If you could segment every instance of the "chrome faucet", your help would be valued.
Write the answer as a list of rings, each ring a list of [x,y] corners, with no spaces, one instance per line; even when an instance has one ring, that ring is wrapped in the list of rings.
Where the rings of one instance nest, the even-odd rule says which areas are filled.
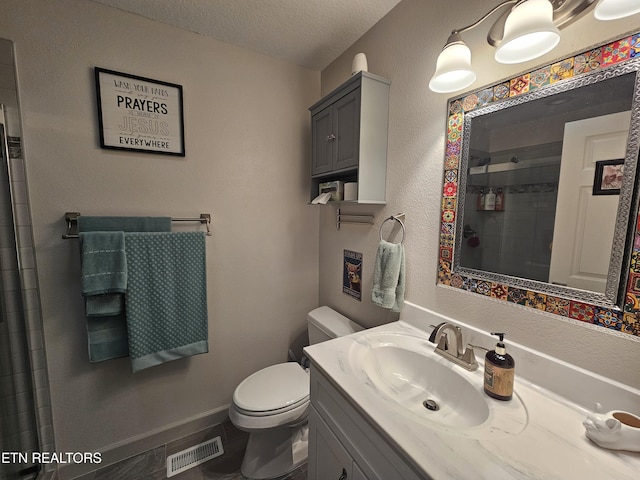
[[[436,343],[435,353],[470,371],[476,371],[478,366],[472,345],[467,345],[466,350],[463,350],[462,332],[461,328],[446,322],[443,322],[435,327],[431,334],[429,339],[432,343]]]

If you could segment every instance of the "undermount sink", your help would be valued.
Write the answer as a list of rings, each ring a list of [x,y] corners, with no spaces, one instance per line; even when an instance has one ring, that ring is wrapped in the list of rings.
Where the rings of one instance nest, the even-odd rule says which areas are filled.
[[[497,423],[508,423],[498,428],[504,433],[517,434],[526,424],[526,410],[515,394],[512,402],[499,402],[486,396],[483,391],[483,375],[481,371],[469,372],[434,353],[435,345],[420,337],[396,333],[371,333],[360,336],[349,352],[349,363],[356,377],[361,379],[378,396],[384,399],[387,404],[396,411],[431,426],[437,426],[459,433],[484,425],[490,427]],[[509,410],[508,419],[492,414],[497,407]]]

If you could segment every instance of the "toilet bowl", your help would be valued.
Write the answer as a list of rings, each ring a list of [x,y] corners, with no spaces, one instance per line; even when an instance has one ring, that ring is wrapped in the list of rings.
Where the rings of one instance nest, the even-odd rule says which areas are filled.
[[[308,430],[307,421],[310,402],[309,395],[309,373],[297,363],[289,362],[269,366],[249,376],[238,385],[234,391],[232,404],[229,408],[229,418],[236,427],[249,433],[249,439],[240,471],[244,477],[251,479],[272,479],[287,474],[306,462],[308,455]],[[324,306],[315,309],[307,315],[310,345],[362,330],[361,327],[329,307]]]

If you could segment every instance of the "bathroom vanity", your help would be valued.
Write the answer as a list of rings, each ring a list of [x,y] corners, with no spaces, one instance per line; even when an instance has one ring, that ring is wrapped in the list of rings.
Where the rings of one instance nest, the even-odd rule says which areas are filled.
[[[586,437],[583,421],[598,401],[606,408],[640,413],[640,392],[516,344],[509,344],[509,350],[516,360],[515,392],[512,401],[502,402],[489,397],[483,393],[483,352],[478,350],[479,369],[471,373],[434,353],[435,345],[428,341],[432,326],[445,321],[461,325],[465,342],[491,348],[496,341],[487,333],[443,317],[408,302],[399,321],[305,348],[311,361],[311,410],[309,418],[309,459],[308,476],[309,480],[468,479],[582,479],[635,479],[640,468],[640,453],[608,450],[597,446]]]

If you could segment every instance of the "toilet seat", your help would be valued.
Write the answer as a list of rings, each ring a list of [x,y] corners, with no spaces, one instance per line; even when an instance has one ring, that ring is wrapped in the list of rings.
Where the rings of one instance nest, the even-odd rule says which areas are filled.
[[[261,417],[277,415],[288,412],[309,403],[309,395],[299,401],[281,408],[274,409],[265,411],[257,411],[244,409],[234,404],[236,411],[242,414],[255,417]]]
[[[239,410],[235,404],[230,405],[229,412],[229,417],[233,424],[238,428],[245,431],[252,432],[286,426],[293,427],[302,423],[306,423],[311,401],[307,400],[295,407],[270,412],[266,414],[256,415],[255,412],[246,412]]]
[[[233,403],[236,410],[240,413],[251,416],[264,416],[277,415],[303,406],[309,402],[310,385],[308,372],[301,368],[298,363],[288,362],[270,366],[256,372],[241,382],[235,390],[233,396]]]

